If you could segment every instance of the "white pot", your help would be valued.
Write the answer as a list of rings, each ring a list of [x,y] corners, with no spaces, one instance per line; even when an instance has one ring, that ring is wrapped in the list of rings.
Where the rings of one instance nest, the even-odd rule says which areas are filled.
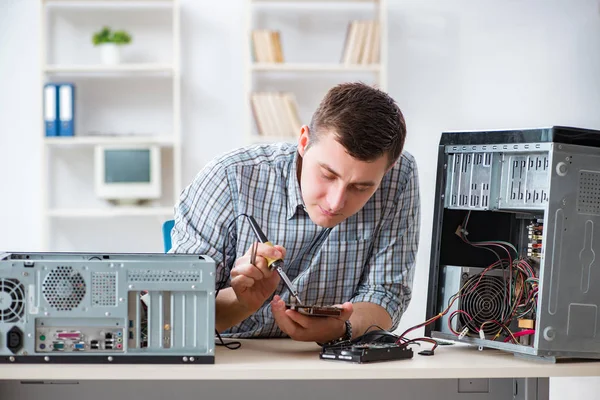
[[[100,45],[101,57],[102,63],[108,65],[115,65],[120,63],[120,48],[117,44],[111,43],[105,43]]]

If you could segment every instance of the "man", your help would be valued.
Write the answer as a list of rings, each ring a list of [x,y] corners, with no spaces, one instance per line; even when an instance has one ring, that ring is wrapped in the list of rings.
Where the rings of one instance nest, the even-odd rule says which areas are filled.
[[[233,151],[210,162],[183,192],[176,209],[172,252],[204,254],[216,260],[218,294],[216,300],[216,328],[227,337],[271,337],[288,336],[296,340],[322,343],[359,336],[372,324],[390,330],[395,328],[410,301],[420,223],[420,204],[417,168],[413,157],[403,150],[406,132],[403,115],[393,99],[381,91],[359,82],[337,85],[327,93],[312,118],[310,125],[301,127],[297,144],[273,144],[253,146]],[[268,269],[265,257],[273,259],[284,257],[286,275],[294,281],[304,305],[342,305],[341,317],[306,316],[285,307],[294,302],[277,273]],[[255,261],[251,263],[252,245],[258,240],[242,213],[254,217],[274,247],[260,243],[257,248]]]

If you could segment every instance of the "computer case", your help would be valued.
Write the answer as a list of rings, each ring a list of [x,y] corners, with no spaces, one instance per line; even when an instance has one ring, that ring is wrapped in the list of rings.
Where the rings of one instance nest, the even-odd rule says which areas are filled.
[[[197,364],[214,363],[215,355],[215,261],[206,256],[187,254],[63,253],[37,253],[11,252],[0,254],[0,363],[170,363]]]
[[[555,126],[546,128],[511,130],[448,132],[442,134],[438,151],[436,184],[427,308],[427,318],[431,320],[424,333],[434,338],[464,342],[483,348],[494,348],[533,358],[554,361],[565,358],[600,358],[600,337],[598,323],[598,306],[600,302],[600,224],[600,131],[568,127]]]

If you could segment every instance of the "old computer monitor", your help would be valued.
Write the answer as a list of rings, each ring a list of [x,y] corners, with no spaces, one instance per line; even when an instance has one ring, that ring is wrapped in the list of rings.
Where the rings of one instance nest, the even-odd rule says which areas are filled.
[[[119,204],[136,204],[151,200],[161,198],[161,159],[160,148],[155,145],[130,144],[128,145],[99,145],[95,147],[95,190],[98,197]]]

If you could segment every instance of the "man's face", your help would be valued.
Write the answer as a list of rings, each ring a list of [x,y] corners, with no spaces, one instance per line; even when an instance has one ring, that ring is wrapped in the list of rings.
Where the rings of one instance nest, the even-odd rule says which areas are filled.
[[[308,150],[306,148],[308,144],[308,127],[303,127],[299,141],[298,150],[302,160],[300,176],[300,185],[303,199],[308,213],[312,221],[316,224],[323,227],[334,227],[360,210],[375,192],[388,169],[388,157],[385,155],[372,162],[367,162],[358,160],[349,155],[344,148],[335,138],[334,134],[326,132],[321,133],[317,142],[312,144]]]

